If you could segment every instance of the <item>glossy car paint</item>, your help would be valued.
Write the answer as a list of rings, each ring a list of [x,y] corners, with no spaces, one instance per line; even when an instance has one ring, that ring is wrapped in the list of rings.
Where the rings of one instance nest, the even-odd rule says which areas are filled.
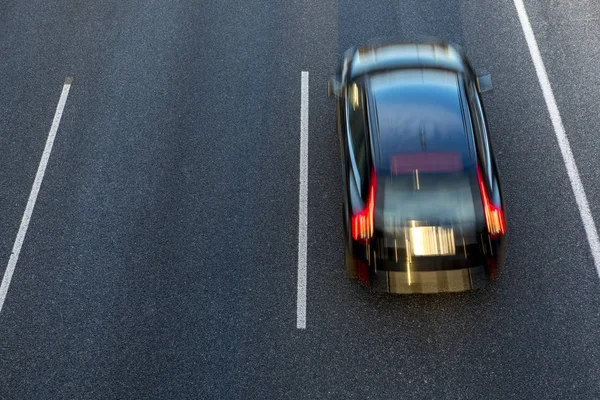
[[[490,201],[505,210],[496,166],[483,107],[477,88],[477,78],[467,59],[456,48],[444,43],[421,43],[417,44],[389,44],[369,46],[349,50],[345,55],[336,76],[339,90],[336,109],[338,134],[340,141],[343,188],[343,216],[346,266],[350,276],[375,289],[398,293],[461,291],[472,289],[480,283],[496,277],[498,268],[503,262],[504,236],[493,240],[487,232],[477,177],[477,164]],[[406,246],[390,243],[400,236],[387,235],[382,220],[382,208],[375,212],[373,237],[367,241],[353,240],[351,232],[351,216],[365,208],[373,167],[377,172],[376,205],[381,203],[381,192],[391,168],[401,168],[403,160],[399,164],[390,163],[391,158],[399,155],[423,168],[433,162],[436,168],[449,168],[459,160],[461,168],[468,177],[472,191],[475,217],[466,234],[455,220],[452,227],[461,230],[463,246],[457,246],[453,255],[411,257]],[[359,151],[353,146],[350,125],[355,111],[357,92],[364,94],[362,107],[365,111],[365,144]],[[380,110],[384,117],[397,119],[384,122],[379,115]],[[439,155],[431,160],[421,156],[427,154]],[[419,231],[419,221],[414,221],[415,229]],[[440,159],[440,154],[447,154],[446,161]],[[418,123],[427,125],[420,129]]]

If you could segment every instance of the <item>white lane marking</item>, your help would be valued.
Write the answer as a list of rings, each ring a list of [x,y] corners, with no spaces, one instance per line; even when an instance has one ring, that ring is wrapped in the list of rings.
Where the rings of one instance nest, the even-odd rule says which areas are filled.
[[[67,99],[73,78],[69,77],[65,81],[63,87],[46,143],[28,200],[15,241],[13,246],[11,255],[0,286],[0,312],[2,310],[13,275],[27,231],[40,188],[45,172],[56,135]]]
[[[598,234],[589,206],[587,198],[564,127],[545,67],[524,5],[522,0],[514,0],[515,5],[529,49],[546,104],[551,118],[555,133],[576,201],[586,234],[598,275],[600,276],[600,242]]]
[[[298,254],[297,298],[297,329],[306,329],[306,308],[307,286],[307,214],[308,192],[308,129],[309,111],[308,107],[309,95],[309,73],[306,71],[301,71],[301,106],[300,149],[299,206]]]

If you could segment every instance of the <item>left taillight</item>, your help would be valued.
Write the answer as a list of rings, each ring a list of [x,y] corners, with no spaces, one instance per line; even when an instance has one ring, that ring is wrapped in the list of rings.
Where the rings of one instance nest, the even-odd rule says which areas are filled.
[[[505,224],[505,220],[502,208],[495,205],[491,202],[487,192],[482,173],[479,165],[477,165],[477,169],[478,181],[481,194],[482,200],[488,231],[492,239],[497,239],[506,233],[506,229]]]
[[[374,212],[375,204],[376,182],[376,174],[374,168],[371,173],[371,178],[367,200],[364,209],[352,216],[352,236],[354,240],[362,241],[366,241],[372,237],[374,229]]]

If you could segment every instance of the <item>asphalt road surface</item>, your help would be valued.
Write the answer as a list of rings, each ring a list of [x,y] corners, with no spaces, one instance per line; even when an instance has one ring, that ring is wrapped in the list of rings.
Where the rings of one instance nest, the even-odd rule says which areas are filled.
[[[0,399],[190,398],[213,399],[413,398],[484,399],[600,399],[600,284],[586,233],[513,0],[296,1],[202,1],[180,0],[28,1],[0,0],[0,272],[8,265],[66,76],[74,78],[22,247],[0,315]],[[402,297],[372,294],[346,278],[341,237],[341,175],[333,102],[326,97],[326,81],[346,47],[377,37],[411,38],[419,35],[437,36],[460,44],[476,65],[492,72],[495,89],[484,97],[508,209],[509,242],[506,266],[500,279],[489,291],[469,294]],[[600,3],[595,0],[524,0],[596,225],[600,225]],[[301,83],[301,71],[309,72],[306,329],[297,329],[297,301]]]

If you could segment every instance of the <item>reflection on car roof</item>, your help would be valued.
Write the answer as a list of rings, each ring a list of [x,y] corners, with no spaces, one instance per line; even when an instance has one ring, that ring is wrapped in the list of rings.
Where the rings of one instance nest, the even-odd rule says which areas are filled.
[[[381,167],[389,172],[391,162],[396,155],[409,153],[446,153],[450,152],[462,154],[465,167],[472,165],[463,118],[459,89],[459,82],[456,72],[436,69],[407,69],[375,74],[369,77],[369,86],[375,102],[379,144],[381,157]]]

